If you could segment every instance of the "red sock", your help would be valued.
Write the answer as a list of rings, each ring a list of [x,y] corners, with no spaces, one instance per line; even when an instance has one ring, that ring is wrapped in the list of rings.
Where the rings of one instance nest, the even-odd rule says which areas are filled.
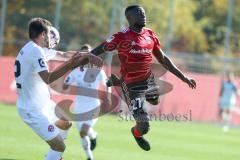
[[[141,137],[142,136],[138,130],[136,126],[135,126],[133,131],[133,135],[136,137]]]

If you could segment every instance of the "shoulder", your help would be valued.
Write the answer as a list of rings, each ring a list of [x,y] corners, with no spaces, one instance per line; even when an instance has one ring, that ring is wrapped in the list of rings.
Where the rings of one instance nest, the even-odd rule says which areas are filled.
[[[129,33],[130,29],[127,27],[128,28],[124,28],[120,31],[114,34],[114,35],[121,36],[122,36]]]
[[[26,58],[31,61],[36,61],[36,60],[40,61],[41,59],[45,59],[44,51],[43,48],[42,48],[36,44],[32,42],[30,42],[26,44],[27,45],[22,48],[23,53],[24,51],[25,57]]]
[[[152,29],[145,27],[144,26],[144,30],[149,32],[153,32]]]
[[[145,26],[144,31],[145,33],[149,33],[151,35],[156,36],[155,32],[153,31],[151,30],[153,29],[147,28]]]
[[[38,55],[43,56],[44,55],[44,51],[43,48],[35,44],[34,44],[31,49],[32,54],[35,56],[40,56]]]
[[[30,52],[28,53],[37,52],[40,53],[38,52],[42,53],[43,51],[43,49],[39,46],[33,42],[31,41],[27,43],[26,43],[24,47],[21,49],[25,51],[23,52]]]
[[[125,37],[123,36],[129,33],[129,28],[125,28],[121,30],[122,31],[117,32],[106,39],[106,42],[111,42],[115,40],[116,41],[117,39],[117,41]]]
[[[131,30],[127,27],[125,28],[124,28],[119,32],[123,34],[129,32]]]

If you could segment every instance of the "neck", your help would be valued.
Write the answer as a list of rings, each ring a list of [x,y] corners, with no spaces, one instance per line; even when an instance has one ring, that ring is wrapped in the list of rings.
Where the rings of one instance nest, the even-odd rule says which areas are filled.
[[[129,28],[135,32],[140,33],[142,32],[143,27],[142,26],[140,27],[141,26],[130,25]]]
[[[36,39],[31,40],[38,45],[38,46],[43,47],[43,45],[40,40],[36,38]]]

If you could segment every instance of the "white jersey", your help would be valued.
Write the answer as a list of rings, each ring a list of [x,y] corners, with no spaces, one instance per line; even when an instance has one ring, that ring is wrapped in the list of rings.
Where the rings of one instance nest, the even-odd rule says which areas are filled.
[[[86,68],[82,71],[78,68],[77,68],[71,72],[67,77],[64,84],[76,86],[80,87],[79,91],[79,95],[76,95],[75,100],[75,106],[73,111],[76,113],[83,113],[91,110],[94,109],[100,105],[100,101],[98,97],[98,88],[100,83],[104,84],[105,85],[106,84],[106,80],[107,78],[105,72],[102,70],[99,72],[97,76],[93,75],[96,73],[97,69]],[[88,93],[90,93],[87,89],[91,89],[95,92],[91,92],[91,95],[92,96],[88,96]],[[84,89],[85,88],[86,88],[86,90]],[[96,80],[95,78],[96,76]]]
[[[43,48],[42,48],[32,41],[30,41],[21,49],[16,58],[15,65],[15,76],[17,87],[17,107],[19,108],[28,110],[29,109],[39,109],[44,106],[47,101],[50,100],[50,95],[49,91],[48,86],[42,79],[39,75],[38,73],[45,70],[48,70],[48,67],[47,60],[49,60],[50,54],[46,54]]]
[[[46,60],[47,61],[51,60],[52,59],[56,56],[57,52],[56,50],[47,48],[43,48]]]

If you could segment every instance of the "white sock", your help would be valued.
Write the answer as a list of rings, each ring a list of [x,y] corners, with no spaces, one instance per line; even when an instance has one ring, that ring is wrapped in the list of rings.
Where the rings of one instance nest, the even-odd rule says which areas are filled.
[[[59,129],[61,137],[65,140],[67,138],[68,132],[70,130],[65,130]]]
[[[62,158],[63,152],[53,151],[55,150],[49,149],[49,151],[46,157],[45,156],[45,160],[61,160]]]
[[[223,117],[223,121],[224,125],[223,123],[224,126],[229,126],[230,124],[231,118],[230,114],[223,112],[222,117]]]
[[[88,134],[89,138],[91,139],[95,139],[97,136],[97,132],[94,131],[92,127],[90,127],[87,134]]]
[[[85,136],[81,138],[81,143],[83,148],[85,152],[87,157],[91,159],[93,159],[93,155],[91,150],[90,147],[90,140],[88,136]]]

